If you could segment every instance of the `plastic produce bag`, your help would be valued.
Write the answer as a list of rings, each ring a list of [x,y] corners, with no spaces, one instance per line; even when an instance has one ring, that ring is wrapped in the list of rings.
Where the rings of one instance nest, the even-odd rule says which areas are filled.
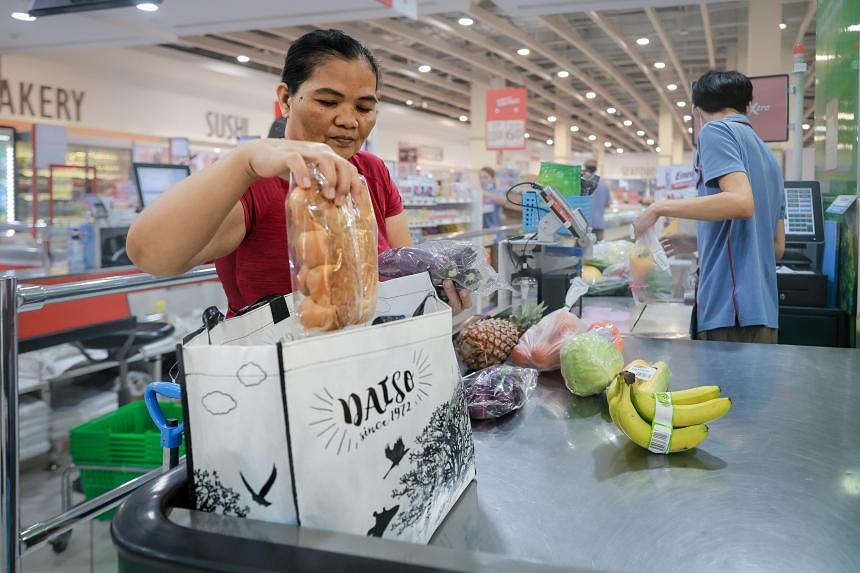
[[[598,335],[610,341],[619,351],[623,353],[624,345],[619,328],[611,322],[607,321],[596,321],[589,325],[587,331]]]
[[[379,273],[384,276],[395,278],[429,271],[434,285],[438,287],[448,278],[459,288],[483,295],[487,295],[502,289],[510,290],[510,285],[498,275],[488,262],[483,249],[472,243],[447,240],[425,242],[414,246],[397,248],[388,250],[379,255]]]
[[[501,417],[515,410],[522,408],[537,386],[538,370],[505,365],[496,365],[467,375],[462,379],[466,395],[470,418],[482,420]]]
[[[560,354],[562,346],[570,337],[583,331],[584,326],[579,318],[569,310],[584,293],[591,288],[582,281],[575,279],[568,290],[565,302],[566,306],[543,317],[540,321],[525,332],[512,352],[512,360],[517,366],[531,367],[543,371],[559,370],[560,366]]]
[[[638,238],[629,255],[631,284],[630,285],[631,291],[637,304],[672,299],[672,276],[669,261],[658,239],[657,225],[655,225]]]
[[[320,194],[326,180],[314,165],[309,165],[313,182],[310,188],[300,188],[291,181],[291,189],[287,202],[287,229],[291,275],[298,318],[304,329],[312,331],[326,331],[369,322],[375,311],[378,280],[377,259],[377,227],[367,186],[357,200],[350,195],[341,207]]]
[[[584,264],[603,270],[613,265],[620,263],[627,263],[629,256],[629,251],[633,244],[628,241],[622,239],[617,241],[606,241],[597,243],[592,246],[592,257],[584,261]]]

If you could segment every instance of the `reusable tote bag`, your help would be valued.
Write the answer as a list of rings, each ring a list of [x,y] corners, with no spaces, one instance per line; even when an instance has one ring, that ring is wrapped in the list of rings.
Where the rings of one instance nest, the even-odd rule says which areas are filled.
[[[290,298],[281,298],[239,317],[228,319],[188,340],[181,350],[191,495],[198,509],[233,516],[426,543],[475,474],[471,429],[451,337],[451,310],[438,300],[426,273],[380,283],[377,316],[406,315],[403,319],[311,337],[301,337],[297,321],[289,316]]]

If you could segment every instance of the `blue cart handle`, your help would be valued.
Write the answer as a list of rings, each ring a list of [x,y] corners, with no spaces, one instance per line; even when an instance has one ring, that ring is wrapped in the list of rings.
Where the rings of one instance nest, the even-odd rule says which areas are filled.
[[[171,382],[154,382],[148,384],[144,394],[144,401],[151,418],[160,431],[161,435],[161,444],[163,448],[178,448],[182,442],[182,435],[184,428],[184,423],[180,423],[176,426],[171,427],[167,425],[167,421],[162,411],[157,399],[157,395],[161,395],[172,399],[180,399],[182,394],[181,385]]]

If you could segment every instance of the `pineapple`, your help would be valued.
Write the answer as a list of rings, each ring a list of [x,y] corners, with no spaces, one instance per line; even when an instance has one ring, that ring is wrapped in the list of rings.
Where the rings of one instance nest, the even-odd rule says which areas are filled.
[[[532,326],[538,323],[546,310],[546,305],[542,302],[535,306],[520,305],[516,314],[512,314],[507,320],[516,326],[520,336]]]
[[[508,320],[492,318],[481,320],[469,326],[459,334],[456,347],[459,355],[467,367],[473,370],[479,370],[497,364],[503,363],[510,355],[512,350],[519,340],[520,335],[516,326]]]

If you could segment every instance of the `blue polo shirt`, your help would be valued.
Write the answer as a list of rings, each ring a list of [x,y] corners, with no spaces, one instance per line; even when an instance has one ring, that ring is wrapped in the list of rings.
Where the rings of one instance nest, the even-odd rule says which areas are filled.
[[[746,116],[738,114],[707,123],[699,134],[696,164],[698,196],[708,196],[721,192],[718,183],[720,177],[735,172],[745,172],[750,180],[755,206],[754,215],[747,220],[699,221],[697,234],[700,265],[697,318],[699,331],[736,326],[755,326],[778,327],[778,301],[774,239],[777,221],[784,218],[785,205],[782,173],[773,153],[752,129]]]

